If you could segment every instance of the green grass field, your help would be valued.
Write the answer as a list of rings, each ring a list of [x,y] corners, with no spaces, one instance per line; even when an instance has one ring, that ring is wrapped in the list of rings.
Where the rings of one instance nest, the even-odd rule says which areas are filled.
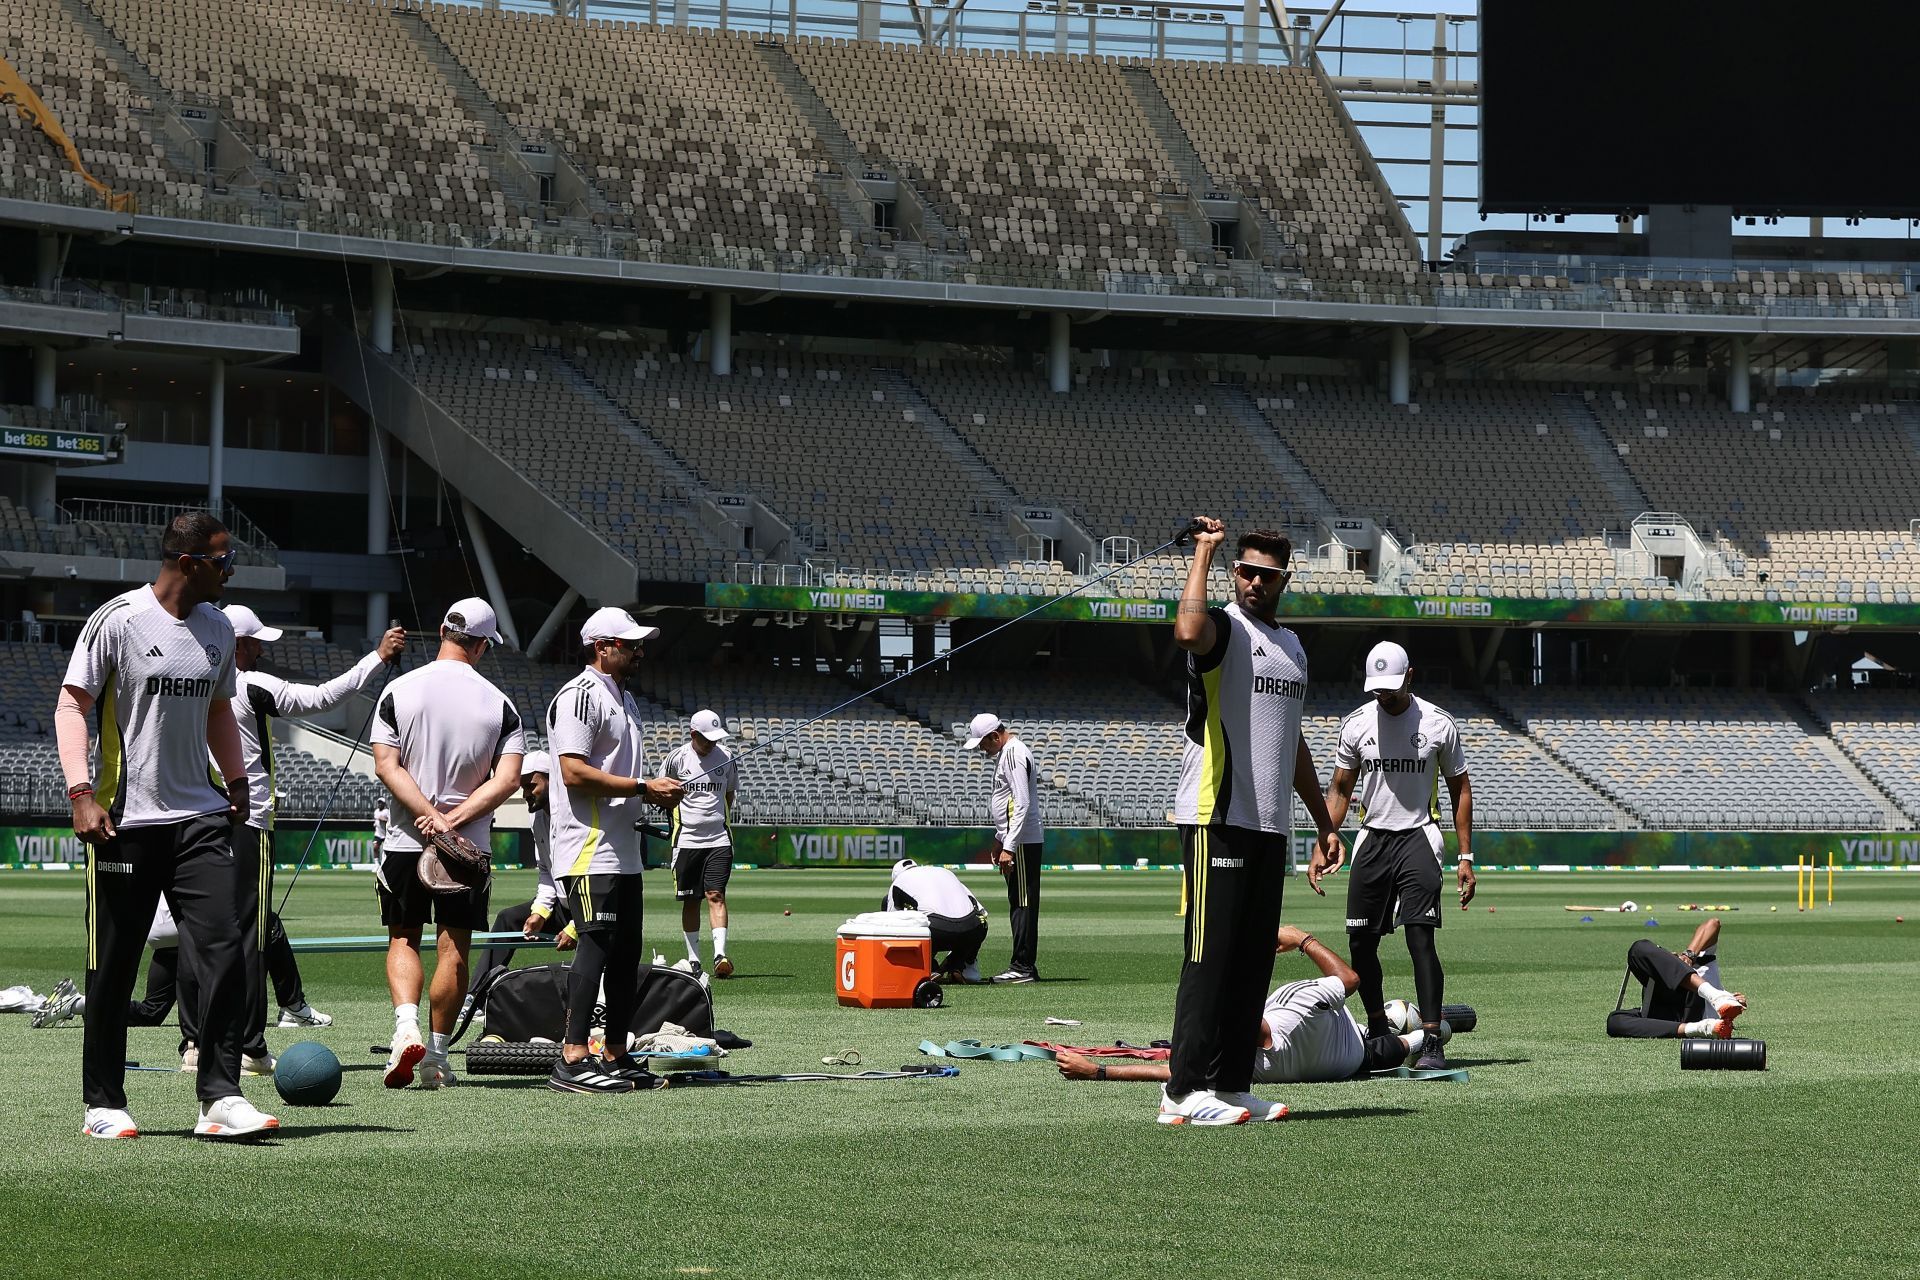
[[[1449,1000],[1477,1007],[1481,1028],[1451,1046],[1470,1083],[1372,1082],[1268,1089],[1293,1109],[1287,1123],[1207,1131],[1155,1125],[1153,1086],[1064,1082],[1047,1063],[963,1064],[956,1080],[769,1085],[589,1099],[552,1093],[536,1082],[469,1077],[447,1094],[383,1090],[371,1045],[392,1025],[377,954],[310,956],[303,962],[311,999],[338,1019],[319,1037],[348,1064],[341,1100],[326,1109],[277,1108],[285,1127],[274,1141],[246,1147],[196,1143],[190,1077],[133,1072],[128,1084],[141,1141],[103,1144],[79,1136],[79,1024],[35,1032],[21,1016],[0,1021],[0,1176],[13,1222],[0,1256],[8,1274],[255,1275],[1007,1276],[1118,1270],[1155,1275],[1887,1275],[1920,1272],[1920,1243],[1908,1204],[1920,1105],[1909,994],[1920,979],[1920,877],[1842,874],[1836,907],[1796,915],[1791,874],[1485,874],[1480,902],[1442,931]],[[818,1070],[823,1055],[854,1046],[871,1066],[898,1067],[924,1038],[1138,1040],[1167,1034],[1180,947],[1176,876],[1160,873],[1049,875],[1042,924],[1042,984],[952,991],[944,1010],[842,1010],[833,1000],[832,929],[879,899],[880,872],[760,871],[735,877],[733,950],[741,974],[714,987],[718,1023],[756,1041],[726,1064],[738,1072]],[[1662,944],[1680,947],[1700,917],[1675,911],[1681,901],[1735,902],[1720,949],[1727,979],[1753,1002],[1740,1031],[1769,1043],[1767,1073],[1681,1073],[1675,1043],[1607,1041],[1601,1027],[1647,912],[1580,923],[1561,904],[1632,898],[1650,906]],[[0,981],[46,988],[81,965],[79,876],[17,873],[0,896]],[[294,936],[376,932],[369,881],[335,873],[303,880],[286,916]],[[1294,880],[1286,918],[1341,943],[1339,902]],[[649,942],[679,955],[669,878],[651,875]],[[134,1031],[132,1057],[170,1063],[172,1031]],[[982,966],[1005,960],[1005,930],[988,876],[975,878],[996,919]],[[1387,946],[1389,995],[1413,995],[1403,947]],[[531,890],[531,876],[515,872],[495,885],[501,904]],[[1286,955],[1277,976],[1309,975],[1307,961]],[[1082,1019],[1078,1029],[1045,1028],[1046,1015]],[[263,1079],[248,1094],[279,1104]],[[276,1050],[301,1035],[269,1031]]]

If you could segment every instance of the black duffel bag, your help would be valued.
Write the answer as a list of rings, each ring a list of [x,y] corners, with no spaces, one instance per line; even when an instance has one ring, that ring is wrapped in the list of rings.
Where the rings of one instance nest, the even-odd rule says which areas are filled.
[[[561,963],[515,969],[498,967],[480,983],[474,1008],[484,1010],[486,1035],[511,1042],[562,1041],[565,1035],[570,964]],[[639,1036],[654,1034],[667,1022],[682,1026],[690,1036],[712,1038],[716,1032],[710,992],[689,972],[658,965],[646,969],[630,1030]],[[590,1026],[604,1025],[604,1010],[597,1005]],[[455,1041],[466,1030],[464,1025],[456,1030]]]

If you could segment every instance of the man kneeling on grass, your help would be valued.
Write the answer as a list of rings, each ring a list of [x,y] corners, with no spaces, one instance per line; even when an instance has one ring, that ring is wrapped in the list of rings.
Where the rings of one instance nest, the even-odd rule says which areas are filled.
[[[1637,1011],[1617,1006],[1607,1019],[1607,1034],[1611,1037],[1638,1038],[1731,1038],[1733,1020],[1748,1009],[1745,996],[1721,989],[1715,947],[1722,923],[1719,918],[1709,918],[1697,928],[1687,948],[1675,954],[1644,938],[1633,943],[1628,952],[1628,975],[1642,983],[1642,1001]],[[1620,1001],[1624,1001],[1627,979],[1623,979]]]
[[[1359,987],[1358,975],[1341,957],[1317,939],[1294,926],[1282,925],[1277,934],[1276,953],[1301,952],[1320,969],[1323,977],[1281,985],[1266,999],[1253,1070],[1255,1083],[1306,1083],[1342,1081],[1370,1072],[1398,1067],[1423,1047],[1427,1032],[1419,1028],[1408,1034],[1367,1038],[1346,1007],[1346,999]],[[1165,1082],[1170,1076],[1166,1062],[1112,1062],[1061,1051],[1056,1063],[1065,1078]],[[1273,1119],[1283,1118],[1287,1110],[1282,1106]]]

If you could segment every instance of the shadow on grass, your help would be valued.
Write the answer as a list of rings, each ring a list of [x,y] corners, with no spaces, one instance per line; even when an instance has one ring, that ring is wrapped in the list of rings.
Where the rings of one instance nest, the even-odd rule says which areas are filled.
[[[207,1142],[233,1145],[272,1146],[287,1141],[344,1133],[351,1134],[415,1134],[417,1129],[380,1125],[334,1124],[309,1125],[300,1123],[296,1120],[293,1126],[242,1137],[221,1139],[202,1139]],[[143,1130],[142,1137],[195,1137],[192,1128],[157,1130]]]
[[[1510,1065],[1525,1065],[1531,1063],[1532,1059],[1516,1058],[1505,1058],[1473,1059],[1448,1057],[1448,1068],[1459,1068]]]
[[[1412,1108],[1367,1106],[1363,1107],[1345,1107],[1295,1111],[1290,1110],[1283,1123],[1289,1125],[1304,1121],[1406,1116],[1419,1113]]]

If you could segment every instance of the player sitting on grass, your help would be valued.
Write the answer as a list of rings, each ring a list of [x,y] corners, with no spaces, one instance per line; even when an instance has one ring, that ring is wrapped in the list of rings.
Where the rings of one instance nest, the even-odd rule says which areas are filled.
[[[1718,918],[1709,918],[1697,928],[1687,948],[1676,954],[1644,938],[1633,942],[1628,953],[1628,974],[1642,983],[1642,1001],[1638,1012],[1619,1007],[1607,1017],[1607,1034],[1612,1037],[1637,1038],[1732,1038],[1732,1022],[1748,1008],[1745,996],[1722,989],[1714,947],[1722,925]],[[1623,978],[1621,1001],[1627,984]]]
[[[1277,933],[1276,953],[1299,950],[1322,970],[1322,978],[1284,984],[1268,997],[1263,1013],[1253,1071],[1255,1083],[1309,1083],[1347,1080],[1368,1072],[1396,1068],[1423,1047],[1427,1032],[1419,1028],[1408,1034],[1366,1038],[1345,1004],[1360,982],[1355,971],[1325,944],[1294,926],[1282,925]],[[1085,1056],[1061,1051],[1056,1063],[1065,1078],[1165,1082],[1170,1074],[1167,1062],[1096,1062]]]

